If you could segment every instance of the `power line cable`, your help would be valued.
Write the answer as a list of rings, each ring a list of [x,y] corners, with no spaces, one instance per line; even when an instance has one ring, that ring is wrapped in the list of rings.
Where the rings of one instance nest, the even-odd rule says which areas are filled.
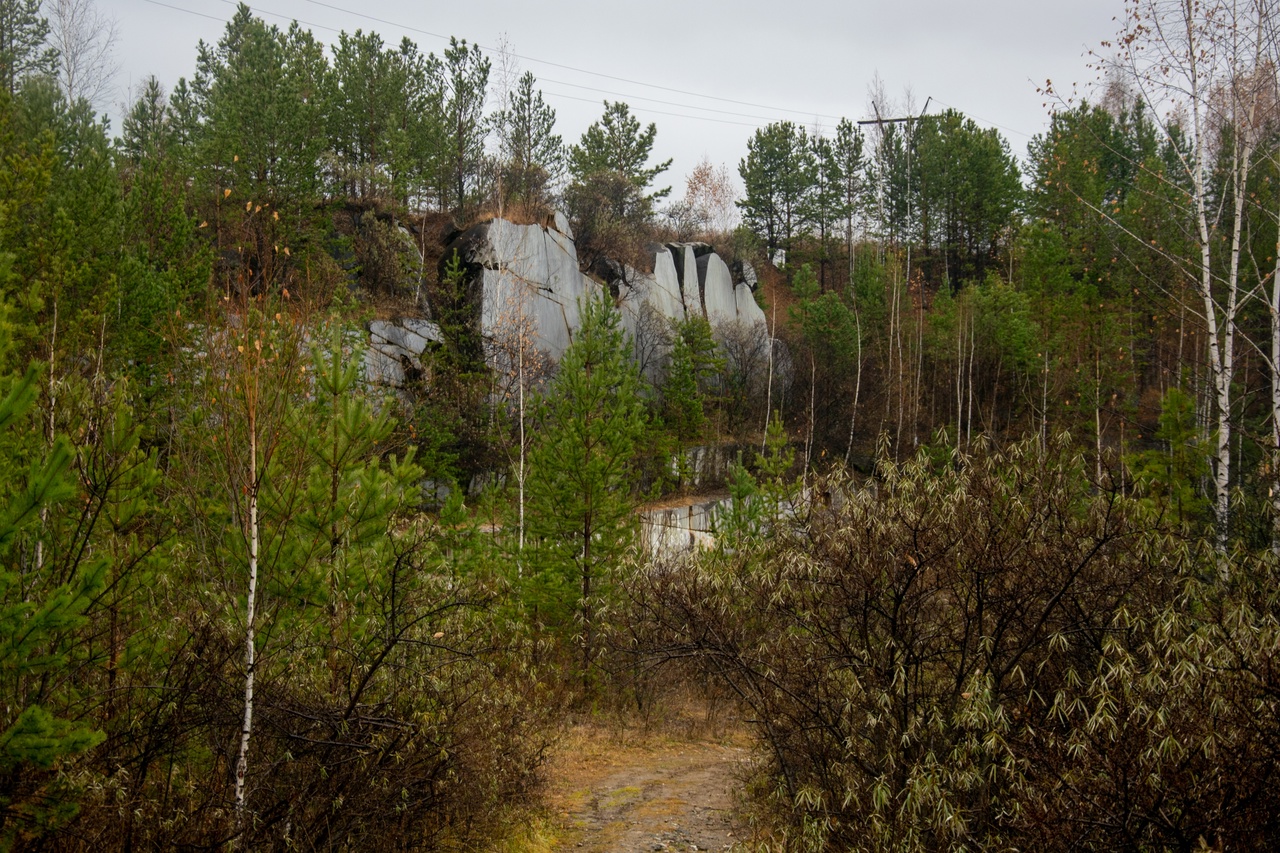
[[[774,112],[781,112],[814,117],[838,120],[843,117],[731,99],[621,77],[512,52],[513,57],[527,61],[607,79],[678,94]],[[450,40],[441,34],[359,12],[320,0],[305,0],[312,4],[357,17],[444,40]],[[478,46],[492,53],[499,53],[497,49],[484,45]],[[691,105],[679,105],[697,109],[710,109]]]
[[[758,122],[773,122],[775,118],[678,102],[674,102],[558,80],[539,78],[540,82],[598,92],[616,97],[742,118],[754,119]],[[772,107],[668,88],[549,62],[512,53],[518,58],[642,86],[768,110]],[[444,40],[449,39],[437,33],[352,11],[314,0],[307,0],[318,5],[379,23]],[[762,127],[758,123],[734,121],[645,108],[646,113],[754,128]],[[284,21],[295,22],[315,29],[338,33],[343,31],[336,28],[255,6],[254,12]],[[156,0],[144,0],[144,2],[220,22],[224,19]],[[554,93],[556,97],[590,103],[598,103],[595,99],[584,98],[562,93]],[[818,113],[802,113],[807,116],[821,118],[836,118]],[[228,5],[239,6],[239,0],[221,0]],[[482,45],[476,45],[492,53],[495,49]],[[786,110],[790,112],[801,113],[797,110]]]
[[[646,114],[660,115],[743,127],[760,128],[762,125],[704,116],[691,115],[651,109],[646,107],[642,107],[636,111]],[[553,97],[595,104],[599,104],[598,100],[547,90],[542,90],[545,95],[549,95]]]
[[[516,53],[510,53],[514,58],[597,77],[667,92],[762,110],[803,115],[808,118],[841,120],[843,117],[732,99],[664,86],[612,75]],[[768,117],[635,95],[570,82],[543,78],[543,82],[670,106],[768,122],[773,120]],[[446,41],[451,38],[439,33],[353,10],[320,0],[305,0],[310,4],[384,25]],[[762,125],[644,108],[646,113],[746,127],[758,128]],[[337,28],[304,20],[256,6],[254,12],[334,33],[343,32]],[[143,0],[150,4],[216,21],[223,22],[222,18],[157,0]],[[971,113],[964,114],[987,125],[1029,139],[1034,138],[1032,134],[993,122]],[[594,103],[594,99],[546,91],[558,98]],[[484,50],[494,53],[500,52],[492,47],[476,44]],[[221,0],[228,5],[238,6],[240,0]],[[955,108],[935,98],[942,106],[951,109]]]
[[[762,121],[774,121],[771,117],[743,113],[662,100],[633,95],[604,89],[547,78],[538,78],[538,82],[564,86],[598,92],[619,97],[676,107],[701,110],[723,115],[754,119]]]
[[[159,0],[143,0],[146,2],[158,6],[212,20],[225,24],[225,19],[220,17],[214,16],[162,2]]]
[[[677,102],[668,101],[609,90],[564,81],[542,78],[538,81],[598,92],[622,98],[736,117],[755,119],[759,122],[772,122],[773,118]],[[647,113],[658,115],[758,129],[763,125],[758,123],[735,121],[641,107]],[[330,32],[341,32],[337,28],[324,25],[265,9],[259,6],[254,9],[255,14],[260,14]],[[399,27],[438,38],[445,38],[438,34],[412,27],[408,27],[376,17],[352,12],[351,14],[391,26]],[[223,19],[155,0],[144,0],[146,2],[213,20]],[[544,89],[544,93],[558,98],[589,103],[599,103],[595,100]],[[238,5],[238,0],[221,0],[228,5]],[[324,3],[317,3],[322,6],[340,11],[346,11]],[[527,57],[518,57],[532,61],[541,61]],[[481,49],[493,50],[480,45]],[[635,83],[644,86],[651,84]]]

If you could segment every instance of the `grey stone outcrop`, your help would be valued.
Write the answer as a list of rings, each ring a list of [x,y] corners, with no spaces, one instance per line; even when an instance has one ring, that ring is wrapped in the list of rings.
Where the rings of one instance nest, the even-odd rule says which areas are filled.
[[[526,327],[536,340],[536,347],[558,361],[572,341],[572,334],[579,324],[579,304],[591,284],[579,271],[576,248],[568,235],[541,225],[516,225],[500,218],[471,228],[458,237],[449,249],[458,249],[460,259],[470,268],[468,285],[479,308],[479,333],[488,340],[500,336],[505,328]]]
[[[728,266],[714,253],[697,258],[698,281],[704,315],[713,326],[736,320],[738,312],[733,283]]]
[[[730,502],[726,497],[708,500],[696,501],[674,507],[648,509],[640,511],[640,544],[648,554],[655,557],[671,557],[697,550],[715,547],[716,519],[727,510]]]
[[[375,320],[370,323],[368,329],[368,347],[365,352],[364,369],[367,380],[374,384],[402,387],[415,378],[421,377],[423,368],[421,356],[430,345],[442,343],[443,338],[439,327],[433,322],[418,318],[402,318],[395,320]]]
[[[763,339],[765,319],[752,294],[756,275],[749,265],[735,266],[737,276],[707,243],[652,244],[652,273],[639,271],[613,261],[596,262],[591,271],[601,282],[582,275],[569,222],[559,212],[539,224],[521,225],[497,218],[453,235],[443,254],[446,263],[456,253],[464,268],[465,301],[474,314],[475,329],[485,342],[491,359],[496,344],[520,327],[533,337],[534,346],[552,360],[561,359],[580,324],[579,304],[587,295],[606,285],[620,307],[624,325],[635,343],[637,359],[652,379],[660,377],[672,325],[694,315],[705,317],[712,325],[731,324],[758,330]],[[441,329],[420,317],[370,323],[366,371],[371,381],[400,386],[422,373],[421,355],[431,344],[442,342]]]

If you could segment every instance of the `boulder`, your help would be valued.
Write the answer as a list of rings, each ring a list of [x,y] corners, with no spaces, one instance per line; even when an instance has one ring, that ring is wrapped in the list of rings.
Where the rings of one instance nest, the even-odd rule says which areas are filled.
[[[372,385],[399,388],[406,385],[406,373],[400,358],[399,354],[386,352],[372,346],[365,351],[363,372],[366,381]]]
[[[433,322],[416,318],[403,318],[389,321],[376,320],[371,322],[368,328],[371,345],[389,352],[388,347],[392,347],[399,351],[412,356],[421,355],[430,343],[440,343],[443,339],[439,327]]]

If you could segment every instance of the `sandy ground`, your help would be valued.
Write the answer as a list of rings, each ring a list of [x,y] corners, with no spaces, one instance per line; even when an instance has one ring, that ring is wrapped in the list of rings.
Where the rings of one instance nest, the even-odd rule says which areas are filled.
[[[735,819],[734,791],[738,788],[749,753],[745,736],[735,734],[717,738],[680,738],[667,735],[628,736],[592,727],[578,727],[561,743],[549,768],[548,804],[560,827],[556,850],[621,853],[636,851],[720,851],[740,849],[744,831]]]

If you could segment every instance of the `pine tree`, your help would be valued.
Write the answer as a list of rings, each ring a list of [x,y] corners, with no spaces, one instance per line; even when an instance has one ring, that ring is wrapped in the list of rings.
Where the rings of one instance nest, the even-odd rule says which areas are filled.
[[[441,171],[439,191],[442,208],[462,217],[468,205],[475,199],[479,186],[487,128],[484,113],[491,62],[482,53],[478,45],[468,46],[466,40],[451,39],[449,48],[444,52],[442,73],[444,118],[440,164]]]
[[[576,617],[579,627],[582,675],[585,684],[596,652],[596,602],[606,593],[613,569],[632,542],[635,530],[633,488],[637,447],[647,429],[640,374],[632,361],[619,315],[603,291],[582,305],[582,324],[538,409],[538,439],[530,453],[527,514],[529,536],[540,541],[541,564],[531,582],[534,601],[564,631]]]
[[[631,108],[621,101],[604,101],[604,116],[581,134],[583,139],[568,151],[568,167],[575,183],[584,183],[599,174],[617,174],[636,191],[640,211],[621,209],[616,212],[622,217],[636,212],[646,216],[653,207],[653,202],[668,197],[671,187],[645,194],[653,185],[654,179],[671,167],[671,159],[650,167],[649,156],[653,151],[654,138],[658,136],[658,127],[651,123],[641,132],[640,120],[631,115]]]
[[[558,184],[565,169],[565,151],[562,138],[555,132],[556,111],[544,102],[542,91],[534,89],[536,81],[532,72],[526,72],[519,80],[506,108],[500,111],[494,118],[501,144],[503,191],[507,199],[536,204],[545,202],[549,190]]]
[[[9,95],[14,95],[23,81],[33,76],[54,74],[57,64],[57,53],[46,44],[50,29],[48,21],[40,14],[41,0],[0,0],[0,88]]]
[[[0,402],[0,494],[7,506],[0,513],[0,697],[0,847],[8,848],[17,834],[34,835],[75,814],[75,804],[57,791],[57,778],[40,773],[52,769],[61,760],[84,752],[101,742],[103,735],[85,720],[63,719],[55,714],[66,697],[59,690],[76,638],[74,629],[83,624],[85,611],[104,588],[106,561],[98,557],[73,565],[65,576],[51,559],[42,565],[32,562],[33,542],[45,536],[43,525],[47,510],[69,500],[76,492],[67,475],[73,456],[69,443],[60,437],[45,454],[30,459],[29,447],[44,443],[33,437],[11,443],[12,434],[34,401],[38,371],[32,366]]]
[[[738,204],[742,210],[744,223],[765,238],[766,248],[770,255],[778,249],[789,250],[794,238],[808,230],[805,201],[815,181],[816,162],[806,132],[791,122],[784,121],[772,124],[757,131],[748,143],[748,155],[740,162],[739,173],[743,181],[746,195]]]
[[[848,266],[847,275],[847,284],[852,289],[854,276],[854,231],[865,204],[866,189],[865,178],[866,163],[864,154],[865,138],[859,129],[848,119],[842,119],[837,127],[836,137],[832,145],[832,152],[838,165],[841,176],[839,191],[841,196],[839,209],[844,219],[844,235]]]

